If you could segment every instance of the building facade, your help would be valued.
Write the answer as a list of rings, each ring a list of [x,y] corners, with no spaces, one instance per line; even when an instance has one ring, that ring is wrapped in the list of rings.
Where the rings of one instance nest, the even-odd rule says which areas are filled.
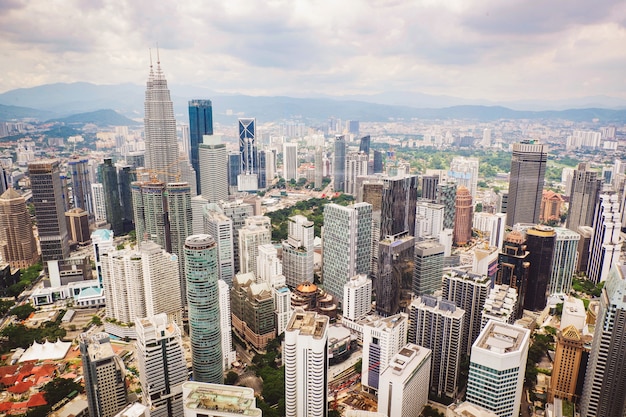
[[[188,102],[189,122],[189,144],[190,162],[196,174],[197,193],[202,195],[201,187],[202,181],[200,171],[200,144],[202,144],[204,135],[213,135],[213,127],[212,104],[211,100],[203,99],[205,100],[191,100]]]
[[[472,238],[472,229],[473,211],[472,196],[469,190],[464,186],[458,186],[455,205],[455,219],[453,231],[453,241],[456,246],[462,246],[470,242]]]
[[[602,192],[599,197],[594,215],[593,228],[589,248],[589,258],[587,268],[587,278],[596,283],[606,280],[609,272],[613,265],[619,258],[621,254],[621,247],[623,242],[620,234],[621,230],[621,217],[619,200],[617,193],[607,192]]]
[[[579,226],[592,226],[593,223],[595,207],[602,187],[602,180],[598,178],[598,173],[594,171],[590,171],[586,163],[579,163],[579,164],[573,175],[571,187],[569,192],[570,198],[569,211],[566,224],[567,228],[577,233]]]
[[[199,170],[198,174],[199,178],[198,187],[201,195],[210,203],[217,203],[228,200],[228,179],[227,152],[226,147],[219,137],[211,136],[204,136],[204,141],[198,145]]]
[[[9,263],[12,269],[17,269],[26,268],[36,263],[39,258],[37,247],[33,232],[33,226],[26,205],[24,198],[16,191],[12,188],[8,188],[0,197],[0,258],[5,262]]]
[[[425,294],[432,294],[441,288],[444,258],[444,246],[433,240],[429,240],[416,243],[414,251],[415,258],[414,263],[414,271],[412,285],[413,293],[417,296]]]

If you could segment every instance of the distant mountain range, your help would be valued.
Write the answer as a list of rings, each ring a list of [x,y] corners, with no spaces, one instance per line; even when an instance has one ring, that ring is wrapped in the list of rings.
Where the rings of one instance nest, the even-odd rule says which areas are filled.
[[[298,120],[309,123],[323,123],[332,116],[345,120],[378,121],[420,119],[469,119],[479,121],[490,121],[502,119],[562,119],[580,122],[597,120],[601,123],[626,123],[626,100],[609,97],[589,97],[570,101],[570,109],[565,108],[566,101],[534,102],[523,108],[524,102],[510,103],[512,107],[496,105],[487,101],[472,102],[462,99],[444,96],[433,96],[405,92],[355,96],[335,97],[300,98],[278,96],[270,97],[219,94],[207,89],[188,86],[170,86],[176,118],[182,122],[187,121],[187,101],[196,98],[207,98],[212,100],[214,109],[214,120],[226,124],[234,124],[239,116],[256,117],[260,122],[286,120]],[[57,84],[14,90],[0,94],[0,120],[35,118],[39,120],[56,120],[68,123],[95,123],[99,125],[131,124],[124,116],[142,122],[145,87],[131,84],[109,85],[98,85],[87,83]]]
[[[94,124],[101,127],[110,126],[132,126],[139,125],[142,123],[130,119],[110,109],[105,109],[103,110],[98,110],[91,112],[75,114],[66,117],[47,120],[51,122],[61,122],[67,125],[71,125],[75,124],[79,125],[90,124]]]

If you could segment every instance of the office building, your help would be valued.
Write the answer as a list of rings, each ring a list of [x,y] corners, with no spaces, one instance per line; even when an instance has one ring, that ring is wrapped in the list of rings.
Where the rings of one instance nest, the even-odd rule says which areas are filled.
[[[467,188],[471,197],[476,198],[478,189],[477,186],[479,170],[479,160],[476,158],[468,158],[459,156],[453,158],[450,164],[450,169],[448,172],[448,178],[455,181],[460,188],[462,186]]]
[[[234,330],[257,351],[264,351],[269,341],[276,337],[276,331],[274,299],[271,287],[266,283],[254,283],[254,273],[249,273],[241,273],[236,275],[230,292],[232,325]]]
[[[390,316],[398,313],[401,309],[401,300],[408,301],[411,297],[409,292],[412,288],[412,280],[414,273],[414,258],[415,240],[413,236],[409,235],[405,232],[397,235],[387,236],[379,242],[378,249],[378,265],[374,283],[374,289],[376,296],[376,312],[382,316]]]
[[[188,102],[189,120],[189,151],[191,164],[196,174],[197,194],[203,194],[201,187],[202,181],[201,177],[200,146],[203,142],[203,137],[206,135],[213,136],[213,130],[212,101],[206,100],[191,100]]]
[[[173,106],[166,80],[161,69],[159,60],[155,71],[151,66],[146,88],[144,121],[145,135],[145,166],[164,183],[179,181],[176,175],[180,175],[178,141]]]
[[[123,216],[119,192],[119,185],[118,181],[117,170],[111,158],[105,158],[100,168],[102,179],[106,212],[106,219],[110,226],[111,230],[117,235],[123,234]]]
[[[224,385],[191,381],[183,383],[183,395],[184,417],[238,417],[243,415],[253,417],[262,417],[262,410],[256,407],[256,397],[253,389],[248,387]]]
[[[301,214],[288,218],[288,237],[282,244],[282,253],[283,273],[286,280],[286,284],[290,287],[294,287],[301,283],[306,281],[313,282],[314,264],[314,223]]]
[[[233,227],[233,221],[221,211],[216,211],[220,208],[215,205],[205,205],[203,209],[204,214],[203,217],[204,221],[203,232],[212,236],[215,240],[217,245],[218,265],[218,277],[232,287],[233,278],[235,274]]]
[[[437,198],[436,203],[444,205],[444,210],[443,229],[453,229],[454,225],[454,220],[456,209],[455,210],[457,184],[453,182],[440,182],[437,186]]]
[[[283,178],[287,181],[293,180],[298,181],[298,149],[296,143],[283,143]]]
[[[371,139],[370,135],[366,135],[361,138],[359,144],[359,152],[362,152],[369,156],[371,144]]]
[[[323,166],[323,160],[324,152],[322,147],[318,147],[315,152],[315,176],[314,185],[315,189],[321,190],[323,186],[323,177],[324,179],[323,171],[324,173]]]
[[[550,280],[548,286],[548,295],[559,294],[569,294],[572,284],[572,279],[575,272],[578,258],[578,245],[581,238],[579,234],[566,228],[560,227],[555,227],[556,237],[552,261]]]
[[[526,241],[524,235],[518,231],[514,230],[506,235],[501,253],[498,256],[498,268],[496,276],[496,284],[503,284],[514,288],[517,292],[518,309],[515,313],[516,318],[521,318],[525,301],[528,283],[530,267],[530,253],[527,249]]]
[[[492,136],[492,132],[491,129],[485,128],[483,131],[483,137],[480,143],[482,147],[487,148],[491,147]]]
[[[355,153],[353,152],[348,154],[345,163],[345,185],[344,192],[351,195],[356,196],[358,193],[358,178],[367,175],[368,165],[368,156],[363,153]]]
[[[489,243],[489,246],[492,246],[501,249],[503,246],[505,231],[506,214],[502,213],[496,213],[496,214],[484,212],[475,212],[473,215],[473,227],[477,232],[480,237]]]
[[[114,249],[114,233],[108,229],[98,229],[91,234],[91,239],[93,250],[93,259],[95,266],[96,275],[101,287],[103,286],[102,259],[101,260],[102,255]]]
[[[372,205],[367,203],[357,203],[346,207],[332,203],[324,205],[323,257],[323,282],[325,290],[341,302],[343,298],[343,286],[353,276],[359,274],[367,274],[370,270],[372,214]]]
[[[93,334],[83,333],[78,337],[83,368],[84,384],[88,402],[90,416],[99,417],[113,417],[128,404],[125,380],[125,367],[122,361],[114,352],[110,342],[109,335],[105,333],[97,333]]]
[[[390,363],[393,357],[407,342],[407,333],[409,325],[408,315],[404,312],[399,314],[366,322],[363,326],[363,345],[361,382],[365,390],[374,393],[378,390],[380,376]]]
[[[237,191],[256,191],[258,188],[258,156],[256,140],[256,119],[252,118],[238,119],[240,163],[240,173],[237,177]]]
[[[439,182],[439,175],[423,175],[422,178],[422,189],[421,198],[427,200],[432,201],[436,201],[437,197],[437,186]]]
[[[325,417],[328,412],[328,333],[329,321],[328,317],[311,312],[305,312],[300,310],[293,313],[285,331],[285,338],[283,348],[283,361],[285,365],[285,401],[287,417]]]
[[[69,237],[64,216],[65,211],[59,161],[55,159],[47,159],[29,162],[28,167],[28,173],[31,181],[32,201],[34,206],[41,252],[41,259],[45,268],[48,260],[60,260],[69,257]]]
[[[472,237],[472,219],[473,211],[472,196],[467,188],[461,185],[457,188],[457,192],[455,206],[455,219],[453,231],[454,241],[455,246],[462,246],[470,242]]]
[[[574,402],[579,378],[583,378],[584,374],[580,374],[581,361],[583,360],[584,344],[581,332],[573,325],[563,327],[558,333],[556,343],[554,364],[552,370],[550,390],[548,392],[548,401],[553,402],[555,398],[559,398]]]
[[[387,236],[408,232],[410,236],[415,236],[415,219],[418,185],[418,176],[405,176],[403,177],[383,178],[383,184],[381,202],[381,215],[380,238],[384,238]]]
[[[184,253],[187,288],[187,299],[189,323],[189,332],[191,344],[193,377],[194,381],[213,383],[223,383],[223,360],[219,296],[217,244],[212,236],[204,234],[190,236],[186,239]]]
[[[240,263],[239,236],[239,230],[246,225],[245,220],[247,218],[254,215],[254,209],[252,205],[244,202],[243,200],[234,200],[236,201],[220,202],[219,206],[212,207],[211,209],[220,210],[228,217],[232,220],[233,236],[233,261],[236,269],[239,268]]]
[[[547,159],[547,153],[543,144],[539,144],[532,140],[526,140],[519,143],[514,143],[513,148],[509,181],[507,212],[507,226],[511,227],[517,223],[539,223],[539,216]]]
[[[334,191],[339,192],[345,191],[345,176],[346,154],[346,147],[345,136],[341,135],[336,135],[334,143],[333,167],[333,183]]]
[[[465,271],[452,269],[446,271],[443,275],[442,299],[449,301],[465,311],[464,322],[464,329],[461,348],[462,354],[470,354],[472,345],[478,336],[482,328],[482,312],[491,287],[491,281],[488,276]]]
[[[573,174],[571,187],[569,191],[570,199],[569,210],[566,223],[566,227],[571,230],[577,232],[579,226],[593,226],[594,212],[602,186],[602,180],[598,178],[598,172],[589,170],[587,163],[579,163],[577,168]]]
[[[415,296],[419,296],[425,294],[432,294],[441,288],[442,284],[442,278],[444,259],[444,246],[438,242],[433,240],[416,242],[414,250],[414,271],[412,283],[412,289]]]
[[[272,150],[259,150],[258,155],[259,168],[258,181],[258,186],[261,191],[272,185],[273,180],[276,174],[276,150],[272,149]]]
[[[504,284],[495,284],[489,293],[485,301],[481,315],[481,331],[490,320],[503,323],[514,324],[517,318],[517,313],[520,309],[518,301],[518,292],[513,288]]]
[[[622,264],[616,262],[610,270],[600,298],[600,306],[596,321],[591,350],[587,366],[580,406],[581,416],[587,417],[614,416],[623,416],[626,410],[626,369],[623,365],[623,359],[626,354],[626,334],[623,330],[626,319],[626,290],[625,269]]]
[[[16,269],[27,268],[37,262],[39,258],[37,246],[33,232],[33,228],[29,213],[24,199],[14,188],[9,188],[0,195],[0,259],[5,262],[9,263],[12,269]]]
[[[433,203],[423,200],[417,202],[416,206],[415,229],[415,237],[417,241],[428,239],[438,239],[441,233],[444,229],[445,209],[445,205]]]
[[[228,171],[228,176],[229,194],[236,194],[238,190],[237,189],[237,183],[238,177],[241,173],[241,152],[229,152],[227,161]]]
[[[68,161],[68,167],[70,175],[72,192],[72,208],[80,208],[88,212],[90,216],[93,216],[94,210],[93,210],[91,194],[91,186],[89,168],[89,159],[85,157],[72,156]]]
[[[270,225],[249,223],[239,230],[238,240],[239,242],[239,261],[240,259],[239,270],[242,273],[246,273],[251,272],[257,275],[257,265],[258,249],[260,245],[268,244],[271,243],[271,234]],[[247,218],[250,219],[256,216],[254,216]]]
[[[544,223],[553,222],[560,222],[561,216],[562,210],[563,212],[564,201],[562,196],[550,190],[543,190],[540,208],[540,213],[539,218],[540,222]]]
[[[258,247],[256,283],[265,283],[274,288],[277,282],[284,283],[285,279],[282,273],[282,264],[278,256],[278,252],[275,246],[271,244],[263,244]]]
[[[225,146],[219,137],[211,136],[204,136],[204,141],[198,145],[199,169],[199,180],[198,187],[202,196],[210,203],[218,203],[222,200],[226,201],[228,198],[228,180],[227,151]]]
[[[428,402],[428,388],[430,384],[431,353],[429,349],[409,343],[397,352],[381,375],[378,393],[378,412],[389,417],[419,417],[424,407]]]
[[[586,226],[579,226],[578,231],[580,238],[577,249],[578,255],[578,260],[576,266],[576,272],[586,272],[588,265],[591,240],[593,233],[593,228]]]
[[[494,412],[500,417],[515,417],[519,416],[529,345],[530,331],[524,328],[490,321],[483,330],[472,347],[470,362],[469,377],[466,395],[467,401]]]
[[[107,217],[105,195],[103,184],[99,183],[91,184],[93,204],[92,204],[94,211],[94,217],[96,224],[100,224],[107,221]]]
[[[119,196],[122,208],[122,214],[124,231],[131,231],[134,227],[134,215],[132,203],[131,183],[137,180],[137,175],[134,170],[135,168],[130,165],[122,165],[124,166],[117,165],[118,173]]]
[[[457,394],[462,350],[462,342],[464,331],[464,310],[456,307],[454,303],[427,295],[422,295],[414,300],[410,306],[410,324],[407,341],[432,350],[430,393],[439,397],[447,396],[452,398]]]
[[[151,417],[174,417],[183,415],[182,384],[189,379],[184,355],[181,332],[177,324],[169,320],[164,313],[136,320],[137,333],[136,354],[142,392]]]
[[[230,288],[228,284],[220,278],[218,282],[220,321],[221,337],[221,343],[223,358],[223,365],[224,369],[230,369],[233,362],[236,362],[236,353],[233,348],[232,339],[231,311],[230,304]]]
[[[533,311],[541,310],[545,307],[549,291],[549,285],[552,274],[553,258],[556,241],[556,231],[551,227],[538,225],[531,228],[526,231],[526,237],[527,249],[530,253],[528,260],[530,263],[528,284],[524,301],[524,308]]]
[[[596,284],[605,280],[614,263],[618,261],[621,253],[621,247],[623,242],[620,235],[621,229],[621,217],[619,200],[617,194],[609,192],[602,192],[597,203],[594,216],[593,229],[589,249],[589,257],[587,269],[587,277]]]
[[[75,244],[86,245],[90,243],[89,214],[81,208],[73,208],[65,213],[66,226],[68,231],[68,236],[71,243]]]
[[[384,172],[383,152],[378,150],[374,150],[373,163],[373,173],[375,174]]]
[[[369,313],[372,308],[372,281],[364,274],[353,276],[344,286],[343,309],[343,317],[352,321],[356,321]]]

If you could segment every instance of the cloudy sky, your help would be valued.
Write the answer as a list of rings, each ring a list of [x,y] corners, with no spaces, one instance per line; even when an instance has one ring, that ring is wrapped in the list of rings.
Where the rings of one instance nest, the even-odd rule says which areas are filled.
[[[626,1],[620,0],[231,0],[155,0],[0,0],[0,92],[55,82],[85,81],[101,84],[129,82],[143,85],[149,69],[149,49],[159,43],[161,65],[170,84],[196,85],[222,92],[300,96],[370,94],[391,91],[410,91],[475,99],[506,100],[531,99],[557,99],[601,95],[626,98]]]

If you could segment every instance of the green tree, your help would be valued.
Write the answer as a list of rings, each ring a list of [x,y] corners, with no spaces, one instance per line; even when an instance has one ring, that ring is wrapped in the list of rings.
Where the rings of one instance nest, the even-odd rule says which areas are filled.
[[[229,371],[226,376],[225,383],[227,385],[235,385],[236,381],[238,380],[239,376],[236,372],[232,371]]]
[[[36,309],[30,304],[25,304],[12,308],[9,313],[16,316],[20,320],[24,320],[29,317],[32,312],[36,311]]]

